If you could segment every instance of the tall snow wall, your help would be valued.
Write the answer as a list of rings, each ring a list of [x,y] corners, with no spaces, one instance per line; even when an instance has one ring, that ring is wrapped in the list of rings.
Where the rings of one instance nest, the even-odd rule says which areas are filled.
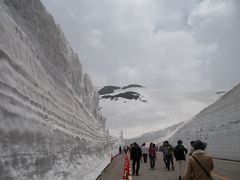
[[[77,55],[73,51],[66,40],[59,26],[55,24],[53,17],[47,12],[39,0],[0,0],[0,179],[84,179],[84,176],[99,168],[98,159],[98,155],[106,149],[109,145],[108,133],[105,129],[105,120],[100,113],[98,103],[98,93],[94,88],[88,75],[82,73],[82,68]]]
[[[180,129],[171,137],[170,141],[174,144],[176,144],[177,140],[182,139],[185,145],[189,146],[190,141],[199,139],[207,143],[207,150],[213,157],[218,158],[233,160],[240,160],[240,140],[239,142],[240,134],[240,84],[239,84],[228,92],[221,97],[221,98],[211,105],[203,110],[184,126]]]

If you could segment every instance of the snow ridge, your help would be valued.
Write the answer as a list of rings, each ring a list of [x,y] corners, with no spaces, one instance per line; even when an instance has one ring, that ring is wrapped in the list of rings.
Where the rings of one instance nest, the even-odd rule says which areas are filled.
[[[175,124],[166,128],[160,130],[147,133],[144,134],[140,136],[135,138],[127,139],[125,141],[126,144],[130,144],[134,142],[136,142],[141,145],[144,142],[148,144],[152,142],[153,143],[157,144],[161,144],[163,141],[167,140],[181,128],[187,122],[181,122],[176,124]]]

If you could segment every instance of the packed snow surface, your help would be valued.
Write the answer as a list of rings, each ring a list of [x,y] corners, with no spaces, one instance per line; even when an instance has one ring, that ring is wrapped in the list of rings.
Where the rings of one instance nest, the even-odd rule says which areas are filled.
[[[87,74],[83,74],[81,65],[77,56],[73,51],[66,40],[59,26],[55,24],[54,20],[51,15],[47,13],[40,0],[0,0],[0,179],[13,179],[24,180],[28,179],[32,180],[37,179],[86,179],[88,180],[95,179],[110,160],[111,146],[116,140],[108,136],[108,132],[105,128],[105,120],[99,110],[98,93],[94,88]]]
[[[240,160],[240,140],[239,142],[240,134],[240,84],[239,84],[224,95],[214,103],[204,109],[175,133],[170,139],[170,141],[176,144],[177,140],[182,139],[189,147],[189,142],[193,140],[199,139],[207,143],[207,150],[210,154],[216,158],[228,159],[233,160]]]
[[[190,141],[199,139],[207,143],[207,150],[213,157],[222,159],[235,160],[240,160],[240,140],[239,142],[240,134],[240,83],[238,85],[218,99],[217,101],[203,109],[201,112],[194,116],[190,120],[170,126],[157,131],[146,133],[138,137],[126,140],[124,141],[128,144],[135,142],[140,144],[144,142],[148,143],[151,142],[161,145],[164,140],[168,140],[173,146],[177,145],[177,141],[181,139],[186,147],[190,149]]]

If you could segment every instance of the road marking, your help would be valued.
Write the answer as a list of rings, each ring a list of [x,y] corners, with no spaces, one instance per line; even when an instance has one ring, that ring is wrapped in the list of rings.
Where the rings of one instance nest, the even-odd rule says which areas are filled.
[[[213,173],[211,173],[212,175],[223,180],[232,180],[228,178],[227,177],[221,176],[217,174]]]

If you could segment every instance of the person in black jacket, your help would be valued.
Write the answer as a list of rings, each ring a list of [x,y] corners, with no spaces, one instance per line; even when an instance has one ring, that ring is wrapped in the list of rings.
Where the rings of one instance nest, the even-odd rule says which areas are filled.
[[[131,147],[131,152],[132,168],[132,175],[135,175],[135,172],[138,177],[140,166],[140,162],[142,154],[141,148],[140,148],[138,144],[134,142],[133,145],[132,149]],[[135,169],[135,165],[136,167],[136,172]]]
[[[178,170],[179,176],[179,180],[182,180],[182,174],[183,162],[186,160],[185,155],[186,155],[188,151],[187,150],[182,144],[182,140],[180,140],[179,139],[178,144],[174,149],[174,157],[175,157],[178,164]]]

